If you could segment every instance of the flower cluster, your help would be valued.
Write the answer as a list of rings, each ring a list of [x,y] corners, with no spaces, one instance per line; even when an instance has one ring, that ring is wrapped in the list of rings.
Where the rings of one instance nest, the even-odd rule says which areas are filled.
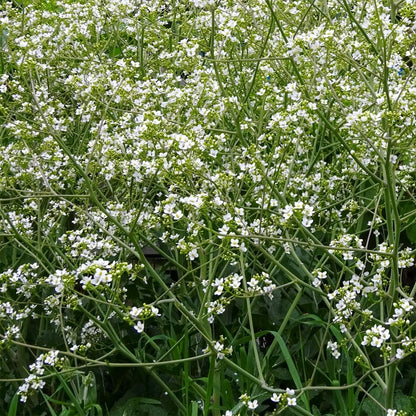
[[[363,345],[368,345],[370,342],[370,345],[375,347],[377,348],[381,348],[386,341],[390,339],[390,333],[389,329],[386,328],[381,325],[375,325],[370,329],[366,330],[366,334],[363,339],[364,340],[360,343]]]
[[[297,405],[297,401],[296,397],[294,397],[295,393],[293,389],[287,388],[285,393],[278,394],[274,392],[270,400],[278,404],[283,407],[290,406],[295,406]]]
[[[129,317],[135,322],[134,329],[139,333],[144,332],[144,323],[143,321],[148,319],[154,317],[160,316],[159,309],[152,305],[143,304],[143,306],[139,307],[133,306],[129,313]]]
[[[49,367],[59,369],[62,364],[63,358],[58,357],[59,352],[55,350],[52,350],[38,356],[35,362],[29,366],[30,373],[28,377],[27,376],[24,383],[19,387],[18,392],[21,402],[26,402],[30,394],[37,390],[41,390],[45,386],[46,382],[41,378],[45,374],[45,370]]]
[[[341,355],[339,351],[338,343],[336,342],[328,341],[327,345],[327,349],[330,349],[331,353],[332,356],[336,359],[338,359]]]
[[[222,360],[225,356],[232,355],[233,350],[232,346],[226,347],[225,344],[226,338],[222,337],[221,335],[219,341],[214,341],[212,345],[207,347],[202,351],[205,353],[211,351],[216,355],[217,359]]]
[[[350,280],[343,281],[343,286],[328,294],[328,300],[337,300],[335,305],[333,322],[346,324],[348,323],[354,312],[361,309],[361,304],[359,301],[359,297],[361,294],[363,289],[363,285],[359,276],[354,274]]]
[[[289,204],[284,207],[281,211],[282,216],[284,224],[288,224],[291,218],[296,218],[300,219],[303,226],[307,228],[311,227],[313,221],[312,217],[314,213],[314,207],[310,205],[305,204],[301,201],[296,201],[293,205]]]
[[[230,304],[235,298],[244,297],[252,297],[262,295],[268,295],[271,300],[273,297],[273,292],[276,288],[276,284],[271,280],[269,274],[263,271],[261,274],[256,274],[248,281],[244,283],[244,277],[238,273],[234,273],[223,278],[217,278],[212,281],[210,287],[214,289],[213,295],[219,297],[209,302],[206,304],[208,316],[208,321],[212,323],[214,320],[214,315],[219,315],[224,313],[226,306]],[[207,280],[203,280],[202,283],[204,292],[207,292],[209,287],[210,282]]]
[[[354,250],[364,248],[362,239],[357,236],[348,234],[342,234],[338,239],[330,241],[330,246],[335,248],[329,250],[329,252],[341,255],[345,261],[354,259]]]
[[[239,398],[240,400],[247,408],[251,410],[255,410],[259,405],[258,400],[256,399],[252,400],[250,396],[248,394],[244,393]]]
[[[316,287],[319,287],[322,283],[327,277],[327,272],[320,269],[315,269],[312,274],[314,277],[312,284]]]
[[[414,308],[414,303],[412,299],[403,298],[398,302],[393,303],[394,308],[394,312],[392,316],[388,319],[387,324],[391,326],[401,326],[405,324],[410,325],[410,320],[406,318],[411,312]]]

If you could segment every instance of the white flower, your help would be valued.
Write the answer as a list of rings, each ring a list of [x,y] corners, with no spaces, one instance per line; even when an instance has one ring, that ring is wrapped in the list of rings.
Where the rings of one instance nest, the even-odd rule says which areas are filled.
[[[224,344],[221,343],[217,341],[214,345],[214,349],[218,352],[222,351],[224,348]]]
[[[353,260],[353,252],[351,251],[347,251],[343,252],[342,257],[343,255],[344,260]]]
[[[233,247],[238,248],[239,246],[239,240],[237,239],[231,239],[231,247]]]
[[[173,215],[173,219],[176,220],[178,220],[182,218],[183,216],[183,214],[181,210],[177,210]]]
[[[356,267],[360,270],[364,270],[365,266],[365,265],[359,258],[356,263]]]
[[[395,416],[397,412],[397,410],[393,409],[388,409],[387,411],[387,415],[385,416]]]
[[[232,221],[233,218],[231,214],[229,213],[227,213],[227,214],[223,216],[223,220],[225,223],[228,222]]]
[[[219,227],[218,233],[220,234],[219,237],[221,240],[225,234],[226,236],[230,228],[225,223],[220,229]]]
[[[317,277],[320,279],[326,279],[327,277],[327,272],[325,271],[318,271],[317,273]]]
[[[44,357],[44,363],[52,366],[55,365],[58,360],[58,357],[59,351],[55,350],[50,350]]]
[[[252,288],[256,288],[256,287],[259,283],[259,281],[253,277],[252,277],[248,283],[247,281],[248,286]]]
[[[319,287],[321,284],[321,280],[319,278],[315,278],[312,283],[313,286],[315,287]]]
[[[396,352],[396,359],[402,359],[404,355],[404,350],[399,348],[398,348]]]
[[[133,306],[130,312],[130,316],[134,319],[138,317],[141,313],[143,309],[142,308],[138,308],[134,306],[134,308]]]
[[[254,401],[248,401],[247,405],[249,409],[255,410],[258,406],[258,401],[256,400],[252,400]]]
[[[296,403],[296,398],[288,398],[288,406],[296,406],[297,402]]]
[[[272,398],[271,396],[270,400],[277,403],[279,402],[281,398],[281,394],[278,395],[277,393],[273,393]]]
[[[337,342],[333,342],[329,341],[328,340],[327,349],[331,349],[331,353],[335,358],[339,358],[340,354],[338,350],[338,346]]]
[[[230,286],[235,289],[238,289],[240,286],[242,279],[243,281],[243,276],[241,276],[236,273],[234,273],[231,277],[231,281]]]
[[[140,321],[139,320],[135,326],[134,324],[134,329],[139,333],[143,332],[144,328],[144,323]]]
[[[302,225],[307,228],[308,228],[312,225],[313,221],[312,219],[305,216],[304,216],[302,220]]]
[[[290,219],[293,214],[293,207],[290,205],[286,205],[284,209],[282,209],[282,214],[284,219],[286,220]]]
[[[224,288],[223,284],[224,282],[222,278],[218,279],[215,279],[215,281],[213,285],[215,287],[217,287],[217,290],[213,293],[218,296],[222,294]]]
[[[334,350],[333,349],[332,354],[335,359],[338,359],[341,355],[339,351],[338,350]]]
[[[400,306],[407,312],[408,312],[414,309],[413,305],[410,304],[409,299],[402,299],[400,303]]]
[[[296,203],[295,201],[294,208],[294,209],[301,210],[303,207],[303,202],[301,201],[297,201]]]
[[[374,336],[371,341],[371,345],[376,347],[379,348],[380,348],[383,342],[381,339]]]
[[[151,306],[151,311],[153,316],[160,316],[159,311],[159,309],[153,306]]]
[[[195,259],[199,257],[198,252],[196,248],[193,248],[193,249],[189,251],[188,256],[191,261],[195,260]]]
[[[314,210],[315,209],[311,206],[307,204],[304,207],[303,212],[305,216],[309,217],[313,216]]]

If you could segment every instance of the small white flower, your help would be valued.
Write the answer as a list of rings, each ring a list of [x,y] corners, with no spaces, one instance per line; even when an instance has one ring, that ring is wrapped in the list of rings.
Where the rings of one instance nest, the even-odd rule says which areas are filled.
[[[215,279],[213,286],[217,288],[217,290],[213,293],[216,295],[221,295],[224,289],[224,288],[223,284],[224,282],[222,278],[218,279]]]
[[[224,344],[221,343],[217,341],[214,345],[214,349],[218,352],[222,351],[224,348]]]
[[[232,288],[237,289],[239,288],[242,280],[243,280],[243,276],[241,276],[236,273],[234,273],[231,278],[232,279],[230,284]]]
[[[225,223],[228,222],[232,221],[233,218],[231,214],[229,213],[227,213],[227,214],[223,216],[223,220]]]
[[[327,272],[325,271],[318,271],[317,276],[320,279],[326,279],[327,277]]]
[[[297,201],[296,203],[295,201],[294,208],[294,209],[298,209],[299,210],[303,208],[303,202],[301,201]]]
[[[374,336],[373,337],[371,341],[371,345],[375,347],[380,348],[383,343],[383,341],[381,339]]]
[[[309,217],[313,216],[314,210],[315,209],[311,206],[307,204],[304,207],[303,212],[305,216]]]
[[[281,394],[278,395],[277,393],[273,393],[273,394],[270,400],[277,403],[279,402],[281,398]]]
[[[353,260],[353,252],[351,251],[344,251],[342,255],[344,260]]]
[[[133,319],[138,318],[142,311],[142,308],[138,308],[134,306],[134,308],[133,306],[130,312],[130,315]]]
[[[153,316],[160,316],[159,311],[159,309],[153,306],[151,306],[151,311]]]
[[[196,248],[192,249],[188,254],[188,256],[191,261],[195,260],[199,256]]]
[[[182,211],[178,210],[173,214],[173,219],[176,220],[180,220],[183,216],[183,215]]]
[[[231,247],[233,247],[238,248],[239,246],[239,240],[237,239],[231,239]]]
[[[302,225],[307,228],[308,228],[312,225],[313,221],[311,218],[304,216],[302,220]]]
[[[319,278],[315,278],[312,283],[313,286],[315,287],[319,287],[321,284],[321,280]]]
[[[218,233],[220,234],[219,237],[221,240],[225,234],[226,236],[230,228],[225,223],[220,229],[219,227]]]
[[[288,406],[296,406],[297,402],[296,403],[296,398],[288,398]]]
[[[395,354],[396,359],[402,359],[404,355],[404,350],[399,348],[398,348],[396,352],[396,356]]]
[[[135,330],[139,333],[143,332],[144,328],[144,323],[140,321],[138,321],[136,325],[134,327]]]
[[[290,205],[286,205],[284,209],[282,209],[282,214],[284,219],[286,220],[290,219],[293,214],[293,207]]]
[[[247,403],[248,408],[253,410],[257,408],[258,406],[258,401],[256,400],[252,400],[254,401],[248,401],[248,405]]]
[[[402,299],[400,303],[401,303],[401,307],[407,312],[411,311],[414,308],[413,305],[411,305],[408,299]]]
[[[364,270],[365,266],[365,265],[359,258],[356,263],[356,267],[360,270]]]

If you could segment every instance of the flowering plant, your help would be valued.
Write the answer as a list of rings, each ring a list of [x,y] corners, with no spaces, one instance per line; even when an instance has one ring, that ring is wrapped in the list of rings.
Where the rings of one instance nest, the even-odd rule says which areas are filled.
[[[55,0],[41,1],[3,1],[0,7],[0,234],[0,378],[0,414],[106,414],[215,415],[289,414],[304,415],[410,415],[416,412],[414,373],[415,331],[416,147],[414,141],[416,103],[415,60],[416,7],[413,1],[285,0],[192,0],[188,2],[157,0]]]

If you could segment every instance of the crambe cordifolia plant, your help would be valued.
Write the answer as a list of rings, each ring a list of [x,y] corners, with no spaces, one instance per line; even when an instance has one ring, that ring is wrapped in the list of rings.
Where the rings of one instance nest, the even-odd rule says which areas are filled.
[[[192,0],[188,2],[153,0],[54,0],[42,1],[14,0],[0,5],[0,239],[0,389],[2,414],[121,415],[145,414],[160,415],[411,415],[416,413],[415,348],[416,147],[415,142],[416,85],[415,81],[416,7],[413,1],[315,0]]]

